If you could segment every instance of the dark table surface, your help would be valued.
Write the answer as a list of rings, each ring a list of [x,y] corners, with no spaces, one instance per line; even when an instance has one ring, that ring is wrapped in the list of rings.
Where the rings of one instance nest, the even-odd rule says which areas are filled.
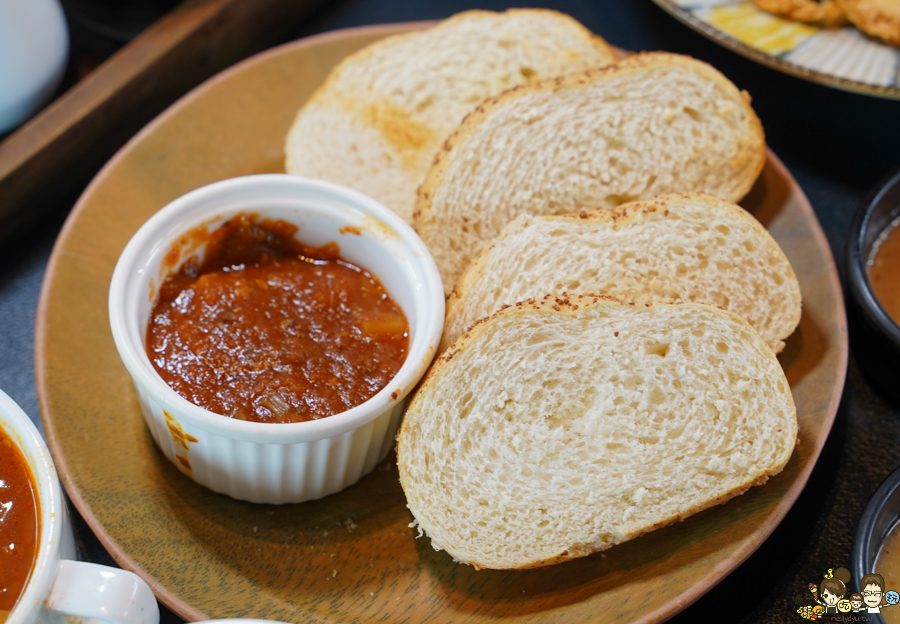
[[[843,280],[846,240],[852,219],[871,187],[900,164],[900,102],[848,93],[796,79],[757,64],[715,44],[676,21],[649,0],[576,0],[544,4],[570,14],[614,45],[631,50],[664,50],[687,54],[709,62],[753,96],[753,105],[765,128],[768,144],[794,175],[813,206],[825,232]],[[900,465],[900,408],[875,391],[858,364],[867,357],[855,347],[851,325],[851,352],[847,380],[836,421],[816,467],[802,495],[773,535],[741,566],[706,595],[670,621],[682,623],[718,619],[749,623],[802,621],[796,611],[801,595],[807,604],[807,584],[819,582],[827,568],[850,567],[850,549],[860,516],[879,483]],[[34,373],[34,328],[42,278],[56,237],[68,207],[62,207],[35,228],[19,235],[0,251],[0,386],[40,425]],[[409,0],[355,0],[331,3],[296,25],[295,37],[359,25],[443,18],[468,8],[503,9],[513,5],[502,2],[469,3],[462,0],[437,0],[427,5]],[[77,515],[75,525],[84,559],[110,564],[114,563]],[[161,605],[163,623],[182,621]]]

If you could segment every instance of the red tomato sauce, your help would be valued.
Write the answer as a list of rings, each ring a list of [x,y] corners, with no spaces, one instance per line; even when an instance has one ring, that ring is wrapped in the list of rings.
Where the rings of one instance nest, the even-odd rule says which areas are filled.
[[[33,477],[24,457],[12,440],[0,429],[0,622],[5,621],[8,613],[14,607],[30,576],[38,548],[40,527],[36,491]]]
[[[147,330],[146,350],[155,368],[170,387],[193,403],[218,414],[248,421],[283,423],[313,420],[339,413],[365,402],[388,384],[401,367],[407,354],[409,329],[406,317],[371,272],[343,260],[335,242],[313,249],[294,239],[296,227],[283,221],[261,219],[256,215],[241,213],[210,233],[204,260],[191,258],[163,282]]]

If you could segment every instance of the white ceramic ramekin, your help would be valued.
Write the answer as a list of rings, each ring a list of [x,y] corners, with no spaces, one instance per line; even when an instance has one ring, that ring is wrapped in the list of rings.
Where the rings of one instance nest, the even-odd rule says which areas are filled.
[[[423,375],[438,347],[444,316],[444,296],[437,268],[424,243],[400,217],[369,197],[336,184],[286,175],[270,174],[231,179],[202,187],[172,202],[146,222],[128,243],[116,266],[110,287],[109,310],[112,332],[119,353],[134,381],[144,416],[156,443],[177,468],[202,485],[239,499],[267,503],[299,502],[319,498],[350,486],[374,468],[390,451],[408,394]],[[164,258],[182,234],[206,224],[210,230],[241,211],[287,221],[300,226],[296,238],[313,247],[336,241],[341,257],[374,273],[406,315],[410,329],[408,356],[394,379],[370,400],[343,413],[313,421],[284,424],[259,423],[226,418],[192,404],[169,387],[155,371],[145,351],[145,334],[155,291],[165,276]]]
[[[55,467],[43,439],[29,418],[9,396],[0,391],[0,428],[21,451],[34,478],[38,501],[40,526],[38,551],[34,567],[23,592],[7,619],[5,624],[34,624],[38,622],[75,621],[84,618],[99,618],[114,624],[158,624],[159,612],[155,597],[147,584],[132,572],[75,560],[75,542]]]

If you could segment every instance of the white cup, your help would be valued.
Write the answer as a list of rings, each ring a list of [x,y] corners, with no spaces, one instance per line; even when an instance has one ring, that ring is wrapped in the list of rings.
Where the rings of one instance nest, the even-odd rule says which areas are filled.
[[[73,621],[70,616],[97,619],[116,624],[157,624],[159,620],[158,606],[150,588],[141,578],[131,572],[91,563],[75,561],[75,545],[71,523],[68,517],[57,474],[48,449],[32,421],[9,396],[0,390],[0,429],[14,442],[25,459],[34,479],[39,507],[40,536],[36,560],[29,579],[21,596],[6,620],[6,624],[29,624],[40,621]]]

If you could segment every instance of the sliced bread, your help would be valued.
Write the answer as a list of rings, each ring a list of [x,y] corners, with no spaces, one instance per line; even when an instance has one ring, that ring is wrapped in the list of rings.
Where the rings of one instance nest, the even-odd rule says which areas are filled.
[[[435,257],[447,294],[474,256],[518,214],[561,214],[596,208],[611,208],[626,202],[672,192],[705,191],[729,201],[737,201],[749,191],[765,162],[765,141],[760,123],[748,102],[749,98],[711,66],[691,58],[667,53],[645,53],[626,58],[613,66],[514,89],[484,103],[449,138],[420,189],[413,224]]]
[[[410,403],[397,440],[400,481],[418,527],[457,561],[483,568],[518,569],[554,564],[602,550],[726,501],[783,470],[796,444],[797,420],[790,389],[778,360],[755,330],[736,314],[703,304],[652,304],[636,306],[601,297],[573,296],[529,300],[503,310],[477,324],[436,361]]]
[[[551,10],[531,9],[498,13],[477,10],[464,12],[424,31],[388,37],[344,59],[298,113],[286,141],[286,169],[288,173],[329,180],[350,186],[379,200],[410,222],[418,186],[422,183],[441,144],[471,110],[487,98],[518,85],[613,63],[617,56],[607,44],[569,16]]]
[[[667,303],[689,301],[716,304],[738,313],[756,329],[776,353],[784,347],[784,339],[794,331],[801,317],[801,300],[799,284],[790,263],[776,241],[754,217],[740,207],[705,193],[669,195],[626,204],[611,210],[594,210],[566,216],[542,216],[522,215],[511,222],[465,271],[447,301],[447,314],[441,347],[442,351],[476,321],[518,301],[547,294],[600,294],[635,303]]]

